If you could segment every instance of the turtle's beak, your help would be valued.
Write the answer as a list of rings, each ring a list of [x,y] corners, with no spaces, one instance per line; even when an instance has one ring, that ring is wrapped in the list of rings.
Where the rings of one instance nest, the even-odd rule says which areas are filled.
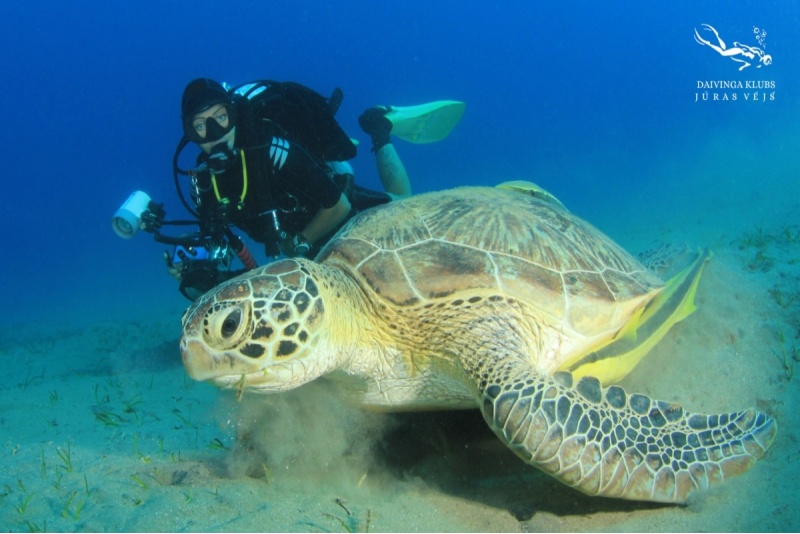
[[[184,337],[181,341],[181,354],[183,363],[189,376],[195,380],[202,381],[251,373],[260,370],[260,365],[256,362],[248,362],[236,354],[225,351],[212,351],[204,344],[198,341]]]
[[[213,359],[207,352],[202,344],[196,341],[188,341],[182,338],[181,343],[181,355],[183,363],[187,372],[192,379],[200,381],[204,381],[214,377],[219,374],[214,372],[215,365],[211,365]]]
[[[180,343],[182,361],[187,372],[192,379],[199,381],[210,381],[219,388],[234,389],[251,388],[261,390],[289,389],[292,387],[279,387],[284,384],[274,384],[283,374],[292,374],[286,370],[282,373],[268,372],[256,362],[247,362],[235,353],[213,351],[200,341],[184,337]]]

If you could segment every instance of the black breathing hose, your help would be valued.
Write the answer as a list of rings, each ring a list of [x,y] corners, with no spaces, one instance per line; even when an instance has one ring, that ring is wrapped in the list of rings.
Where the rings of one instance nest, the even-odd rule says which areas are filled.
[[[180,169],[178,165],[178,160],[180,155],[190,141],[189,138],[184,135],[178,144],[173,157],[173,173],[174,183],[178,197],[185,208],[192,216],[199,220],[200,218],[199,214],[193,209],[187,201],[180,186],[179,175],[190,176],[190,172]]]

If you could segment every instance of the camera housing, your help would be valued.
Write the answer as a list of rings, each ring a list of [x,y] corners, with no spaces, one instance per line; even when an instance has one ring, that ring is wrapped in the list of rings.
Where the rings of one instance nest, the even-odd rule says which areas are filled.
[[[179,288],[180,292],[190,300],[194,300],[215,286],[231,277],[230,269],[233,258],[233,252],[230,246],[224,243],[209,243],[203,246],[196,246],[176,245],[172,259],[173,265],[182,265],[181,282]]]

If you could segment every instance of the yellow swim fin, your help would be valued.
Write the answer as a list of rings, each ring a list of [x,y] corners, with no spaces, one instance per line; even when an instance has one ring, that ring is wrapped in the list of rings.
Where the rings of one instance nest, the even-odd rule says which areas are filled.
[[[670,279],[659,294],[643,308],[642,312],[633,317],[611,342],[606,345],[565,362],[559,369],[572,372],[576,379],[585,376],[592,376],[599,379],[603,385],[615,383],[628,374],[666,334],[672,326],[687,317],[696,310],[694,300],[698,284],[705,264],[711,258],[711,252],[707,249],[697,252],[694,258],[688,266]]]
[[[390,106],[386,116],[393,124],[391,134],[406,141],[416,144],[432,143],[446,138],[460,120],[465,110],[465,102],[444,100],[413,106],[402,107],[396,106]]]

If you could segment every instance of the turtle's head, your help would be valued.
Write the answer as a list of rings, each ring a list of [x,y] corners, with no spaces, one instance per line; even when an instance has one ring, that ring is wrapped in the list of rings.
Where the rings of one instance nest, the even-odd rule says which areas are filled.
[[[329,371],[335,364],[329,351],[317,350],[322,332],[321,326],[325,308],[312,272],[320,267],[306,260],[284,260],[250,272],[222,284],[199,299],[184,313],[181,355],[187,372],[195,380],[212,380],[218,387],[270,391],[288,390],[308,382]]]

